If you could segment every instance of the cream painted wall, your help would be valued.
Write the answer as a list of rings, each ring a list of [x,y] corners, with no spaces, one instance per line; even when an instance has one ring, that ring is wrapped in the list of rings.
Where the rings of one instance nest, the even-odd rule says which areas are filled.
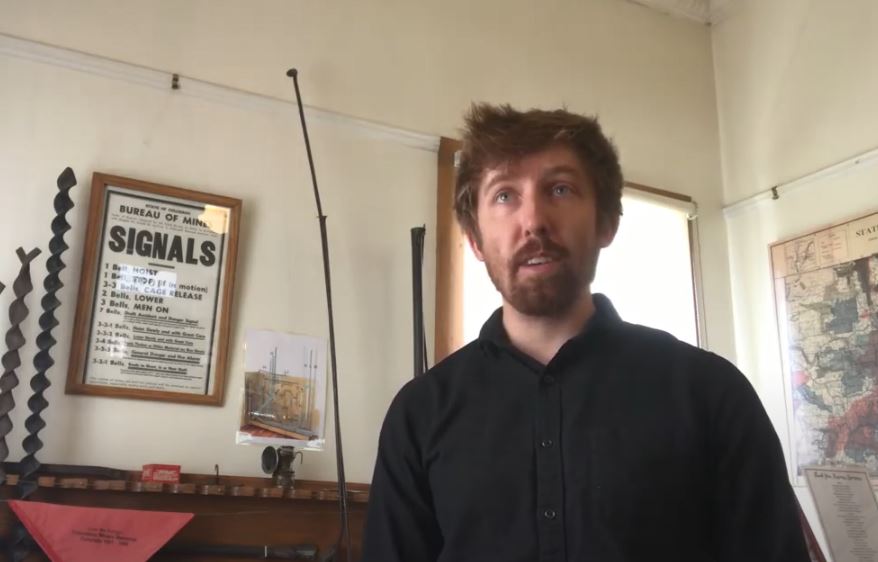
[[[725,234],[719,209],[721,204],[719,147],[709,28],[622,0],[480,0],[429,0],[415,3],[400,0],[309,2],[302,0],[159,0],[147,3],[130,0],[0,0],[0,32],[57,45],[286,99],[292,95],[284,70],[295,65],[300,69],[310,105],[423,133],[456,136],[462,112],[473,100],[508,102],[521,107],[566,105],[573,110],[597,114],[620,147],[627,179],[691,195],[700,205],[708,347],[728,357],[734,356]]]
[[[286,68],[299,67],[307,103],[330,111],[429,134],[455,135],[462,111],[472,100],[507,101],[522,107],[566,105],[574,110],[597,114],[619,146],[628,179],[694,196],[699,206],[709,347],[728,357],[734,354],[725,230],[722,220],[718,136],[709,29],[620,0],[512,0],[403,2],[398,0],[313,2],[270,0],[244,3],[231,0],[163,0],[146,3],[129,0],[0,0],[0,33],[41,42],[284,99],[292,98]],[[0,127],[3,185],[29,186],[26,213],[38,216],[47,186],[63,164],[73,162],[84,181],[96,169],[178,185],[190,185],[244,198],[246,248],[242,253],[233,345],[238,349],[245,326],[262,326],[325,334],[316,228],[309,228],[313,213],[297,126],[287,119],[110,83],[28,63],[3,60],[2,113],[16,128]],[[330,221],[336,279],[348,279],[337,288],[345,443],[351,480],[369,481],[379,423],[393,393],[406,378],[410,361],[407,274],[401,268],[408,263],[407,227],[426,222],[429,234],[435,215],[435,154],[354,137],[328,127],[314,130],[316,153]],[[240,380],[232,378],[224,410],[64,397],[55,387],[56,420],[46,439],[55,461],[134,466],[166,451],[168,461],[191,458],[192,470],[209,470],[218,458],[232,472],[255,473],[254,453],[232,446],[230,423]],[[331,455],[309,455],[301,476],[334,479]],[[177,449],[168,448],[164,430],[140,422],[159,418],[187,428]],[[67,279],[73,286],[81,242],[73,238]],[[131,437],[104,425],[108,415],[130,422]],[[279,306],[272,302],[267,282],[288,290]],[[20,191],[0,186],[1,196],[21,207]],[[149,446],[146,452],[119,452],[128,441]],[[431,281],[435,239],[428,239],[428,277]],[[280,219],[280,208],[295,213],[288,222]],[[6,278],[13,267],[9,257],[2,262]],[[62,332],[59,358],[70,343]],[[14,223],[7,232],[23,234]]]
[[[44,245],[48,240],[55,177],[67,164],[74,168],[80,183],[71,193],[77,205],[71,213],[62,302],[49,392],[42,461],[136,469],[148,462],[180,463],[187,472],[211,473],[216,463],[224,474],[259,475],[259,447],[235,446],[234,435],[240,416],[243,385],[243,332],[249,326],[325,337],[327,330],[318,221],[295,106],[209,101],[187,93],[156,88],[0,54],[0,84],[0,105],[3,109],[0,131],[0,205],[7,217],[0,227],[4,253],[0,259],[0,278],[10,284],[18,269],[14,247]],[[225,406],[215,407],[65,395],[63,391],[82,252],[91,175],[95,170],[240,198],[244,200]],[[349,478],[354,482],[370,480],[377,431],[391,396],[411,376],[410,227],[425,224],[431,240],[435,232],[435,151],[410,147],[392,138],[380,139],[342,121],[312,118],[310,128],[328,225],[332,261],[345,451]],[[19,459],[33,347],[29,344],[22,354],[21,385],[16,391],[15,430],[9,439],[12,459]],[[334,446],[331,440],[325,453],[308,453],[300,477],[334,480]],[[35,334],[41,289],[30,295],[29,334]],[[433,254],[425,258],[425,291],[431,295],[435,273]],[[33,269],[35,284],[43,283],[45,255]],[[13,295],[9,289],[0,296],[0,309],[5,310]],[[432,300],[426,301],[427,314],[432,318]]]
[[[672,137],[665,150],[678,161],[695,160],[688,173],[714,181],[715,120],[708,29],[690,22],[674,19],[622,0],[552,0],[536,3],[526,0],[455,0],[408,2],[401,0],[310,2],[299,0],[262,0],[244,3],[234,0],[159,0],[147,3],[128,0],[82,0],[72,3],[61,0],[0,0],[0,32],[92,53],[286,99],[291,95],[283,70],[296,65],[309,85],[309,101],[315,106],[419,131],[454,135],[462,110],[474,99],[511,102],[521,105],[569,105],[573,108],[602,114],[617,132],[637,133],[629,152],[644,146],[651,151]],[[652,161],[652,167],[664,168],[661,161]],[[693,153],[710,159],[692,158]]]
[[[730,204],[769,188],[864,153],[878,146],[878,115],[873,106],[878,93],[878,37],[873,33],[878,23],[878,5],[870,0],[826,2],[740,0],[729,4],[726,19],[712,29],[723,161],[724,200]],[[768,247],[770,243],[878,209],[878,170],[872,162],[835,174],[797,184],[797,188],[782,193],[780,200],[737,206],[729,211],[727,221],[738,365],[752,377],[789,455],[790,441],[785,383],[781,365],[769,270]],[[808,490],[802,486],[796,490],[821,541],[822,535]]]
[[[841,2],[808,2],[801,0],[739,0],[729,3],[728,16],[712,31],[723,161],[724,200],[729,203],[878,146],[878,113],[874,108],[878,84],[878,39],[874,32],[878,23],[878,4],[871,0],[845,0]]]

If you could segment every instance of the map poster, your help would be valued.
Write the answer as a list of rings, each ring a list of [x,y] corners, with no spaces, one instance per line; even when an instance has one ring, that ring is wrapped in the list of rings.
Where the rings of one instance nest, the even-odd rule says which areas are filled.
[[[865,467],[873,481],[878,477],[878,212],[870,215],[774,244],[770,247],[777,316],[784,369],[791,398],[789,411],[792,433],[793,466],[797,484],[803,484],[804,467],[856,465]]]
[[[220,404],[224,377],[237,216],[241,204],[236,200],[219,201],[216,196],[96,174],[92,191],[90,219],[75,330],[67,392]]]

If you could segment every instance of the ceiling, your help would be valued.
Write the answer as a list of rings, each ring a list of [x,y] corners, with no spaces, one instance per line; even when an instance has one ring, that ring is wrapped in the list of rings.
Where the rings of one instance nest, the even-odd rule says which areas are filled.
[[[668,14],[693,20],[706,25],[715,24],[722,20],[732,0],[629,0],[629,1],[649,7]]]

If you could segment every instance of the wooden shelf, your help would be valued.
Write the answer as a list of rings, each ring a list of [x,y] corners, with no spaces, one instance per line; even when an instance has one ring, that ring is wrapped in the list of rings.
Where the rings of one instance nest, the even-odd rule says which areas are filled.
[[[175,536],[170,545],[270,545],[315,544],[323,553],[334,544],[339,534],[340,521],[335,482],[297,481],[294,489],[278,488],[267,478],[182,474],[180,484],[140,483],[140,471],[129,471],[124,479],[106,479],[77,476],[39,476],[37,489],[29,500],[76,506],[195,513],[194,519]],[[348,484],[348,499],[353,559],[359,558],[368,489],[368,484]],[[7,537],[17,520],[4,502],[0,511],[0,536]],[[19,478],[11,473],[0,489],[2,499],[17,498],[16,484]],[[212,557],[185,557],[190,562],[242,562],[242,558],[222,558]],[[48,559],[41,553],[33,553],[25,562],[42,562]],[[171,557],[158,555],[156,561],[171,560],[183,562],[179,555]]]

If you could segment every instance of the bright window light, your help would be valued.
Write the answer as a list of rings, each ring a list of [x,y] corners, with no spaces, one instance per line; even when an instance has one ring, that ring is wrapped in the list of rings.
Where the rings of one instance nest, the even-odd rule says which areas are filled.
[[[666,203],[658,198],[636,194],[623,196],[624,212],[617,235],[611,246],[601,252],[592,291],[608,296],[623,319],[629,322],[649,326],[666,331],[683,341],[697,345],[697,326],[687,210],[674,203]],[[467,244],[464,260],[463,322],[464,340],[471,341],[477,337],[484,322],[502,302],[482,263],[474,255]]]

